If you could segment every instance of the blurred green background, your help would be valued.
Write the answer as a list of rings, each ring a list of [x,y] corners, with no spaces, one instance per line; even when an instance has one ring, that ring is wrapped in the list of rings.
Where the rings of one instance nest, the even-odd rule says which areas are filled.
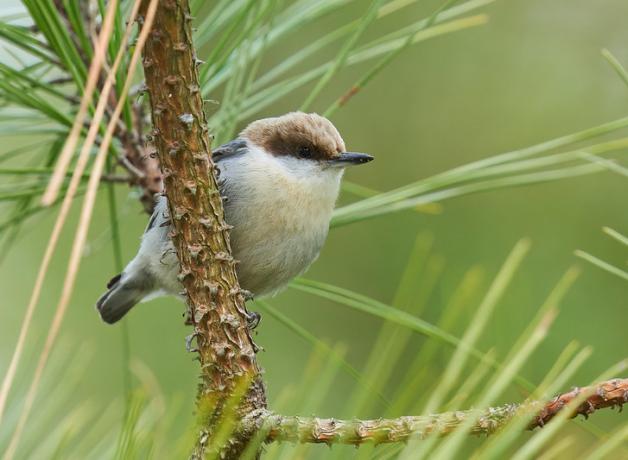
[[[384,191],[486,156],[532,144],[612,120],[628,113],[628,90],[600,55],[600,48],[609,48],[622,63],[628,63],[628,4],[621,0],[513,0],[496,2],[483,10],[491,17],[487,25],[428,41],[408,49],[333,118],[349,149],[374,154],[376,162],[347,172],[350,181]],[[348,288],[390,304],[417,235],[433,243],[425,262],[438,277],[421,317],[435,322],[463,274],[472,266],[480,266],[485,274],[482,288],[452,332],[460,334],[493,276],[519,238],[530,237],[532,248],[481,340],[480,349],[495,348],[503,358],[567,267],[581,265],[581,276],[565,300],[551,333],[521,373],[537,384],[567,343],[573,340],[595,347],[592,357],[573,379],[573,384],[586,384],[608,367],[627,356],[628,283],[574,258],[573,251],[582,248],[617,266],[626,267],[627,250],[602,233],[603,225],[628,234],[628,183],[625,177],[609,172],[558,182],[482,193],[443,202],[440,214],[404,212],[332,230],[321,256],[305,276]],[[61,413],[84,402],[96,410],[122,414],[123,383],[121,326],[105,326],[92,307],[111,276],[115,274],[105,193],[101,193],[76,289],[53,358],[32,419],[43,426],[54,424],[54,417],[37,417],[37,407],[53,406]],[[129,331],[132,359],[153,376],[174,438],[185,431],[191,420],[199,369],[183,342],[190,330],[183,325],[183,305],[171,299],[159,299],[139,306],[125,320]],[[346,345],[346,360],[361,370],[383,322],[327,301],[290,289],[271,300],[272,305],[327,343]],[[52,213],[32,219],[1,265],[0,372],[7,367],[54,217]],[[303,413],[303,377],[314,347],[258,308],[264,316],[255,339],[265,349],[260,354],[271,404],[278,399],[285,413]],[[67,229],[40,302],[11,400],[16,401],[26,391],[62,285],[72,233]],[[134,255],[146,221],[135,195],[122,186],[118,190],[125,263]],[[357,386],[352,377],[341,371],[314,411],[319,416],[377,417],[384,407],[376,404],[369,413],[347,413],[344,403]],[[320,21],[316,29],[304,29],[298,38],[272,50],[267,66],[325,33],[366,7],[367,2],[353,2],[339,13]],[[368,68],[369,64],[345,70],[327,87],[311,109],[322,111]],[[383,393],[390,397],[425,339],[415,334]],[[438,3],[425,1],[372,27],[394,30],[404,18],[426,16]],[[298,108],[307,93],[306,89],[278,103],[263,115],[274,115]],[[611,430],[626,418],[608,410],[593,417],[594,425]],[[570,427],[579,440],[565,458],[573,458],[594,435],[574,424]],[[69,385],[75,372],[79,383],[67,400],[45,398]],[[513,389],[502,401],[520,401],[524,395]],[[16,418],[20,405],[10,405],[9,418]],[[332,58],[337,50],[331,48],[318,57]],[[313,452],[325,456],[325,447],[315,447]],[[73,228],[77,215],[76,208],[68,228]],[[429,376],[439,376],[437,362]],[[341,203],[355,198],[344,193]],[[356,450],[346,448],[347,458]]]

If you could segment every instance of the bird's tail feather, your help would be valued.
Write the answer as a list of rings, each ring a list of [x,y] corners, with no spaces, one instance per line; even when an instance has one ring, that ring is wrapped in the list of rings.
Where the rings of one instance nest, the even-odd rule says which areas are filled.
[[[135,305],[142,300],[145,296],[149,294],[144,286],[138,283],[134,283],[132,279],[125,278],[124,274],[115,276],[107,285],[109,289],[97,300],[96,307],[99,312],[101,319],[107,323],[112,324],[119,320]]]

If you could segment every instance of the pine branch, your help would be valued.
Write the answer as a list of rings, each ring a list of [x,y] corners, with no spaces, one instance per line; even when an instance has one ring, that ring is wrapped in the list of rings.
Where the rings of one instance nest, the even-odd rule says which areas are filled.
[[[265,442],[291,442],[359,445],[366,443],[378,444],[404,442],[412,438],[422,438],[434,434],[441,436],[447,435],[459,427],[470,417],[477,416],[477,410],[452,412],[426,416],[406,416],[393,419],[351,420],[326,419],[313,417],[284,416],[267,413],[264,418],[263,429],[266,434]],[[545,425],[581,394],[591,395],[578,405],[570,416],[582,415],[586,417],[598,410],[609,407],[617,407],[621,410],[623,404],[628,402],[628,378],[608,380],[591,387],[578,388],[557,396],[549,402],[528,402],[521,404],[509,404],[484,410],[471,428],[470,434],[490,434],[496,432],[515,417],[530,417],[532,421],[527,427],[531,430]],[[259,423],[259,419],[254,419],[255,426]]]
[[[200,90],[190,24],[191,18],[187,0],[160,0],[158,4],[152,32],[144,50],[143,65],[150,99],[153,127],[152,137],[160,160],[173,228],[171,236],[181,268],[179,277],[185,289],[201,367],[201,379],[197,401],[201,424],[192,458],[203,458],[210,449],[220,451],[221,458],[238,458],[253,432],[242,431],[219,443],[218,438],[229,414],[236,420],[254,420],[253,412],[266,408],[265,392],[255,354],[256,348],[249,334],[243,295],[236,276],[235,261],[231,255],[228,230],[215,175],[216,168],[211,160],[209,138]],[[143,0],[141,10],[144,15],[151,2]]]

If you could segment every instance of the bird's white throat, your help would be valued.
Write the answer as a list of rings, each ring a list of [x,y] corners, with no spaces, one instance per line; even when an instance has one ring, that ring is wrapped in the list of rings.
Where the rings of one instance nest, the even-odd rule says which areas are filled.
[[[301,227],[309,227],[319,221],[327,226],[339,193],[340,183],[344,169],[325,165],[317,162],[299,159],[291,156],[274,156],[249,141],[249,149],[246,154],[227,158],[220,162],[221,177],[226,181],[227,207],[229,203],[229,195],[234,194],[233,199],[239,202],[243,200],[250,201],[247,207],[253,205],[268,212],[256,213],[255,220],[273,219],[273,215],[283,215],[282,222]]]

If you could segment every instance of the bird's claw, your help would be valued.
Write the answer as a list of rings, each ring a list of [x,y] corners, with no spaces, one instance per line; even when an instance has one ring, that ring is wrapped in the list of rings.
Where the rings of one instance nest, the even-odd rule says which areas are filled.
[[[240,289],[240,292],[244,298],[245,301],[249,301],[254,300],[254,294],[250,291],[244,289]]]
[[[249,329],[251,331],[255,329],[259,324],[261,320],[261,314],[257,312],[253,312],[247,311],[246,314],[247,325]]]
[[[194,333],[187,336],[186,336],[185,340],[185,344],[187,352],[194,352],[198,351],[198,349],[192,346],[192,343],[195,338],[199,335],[196,331]]]

